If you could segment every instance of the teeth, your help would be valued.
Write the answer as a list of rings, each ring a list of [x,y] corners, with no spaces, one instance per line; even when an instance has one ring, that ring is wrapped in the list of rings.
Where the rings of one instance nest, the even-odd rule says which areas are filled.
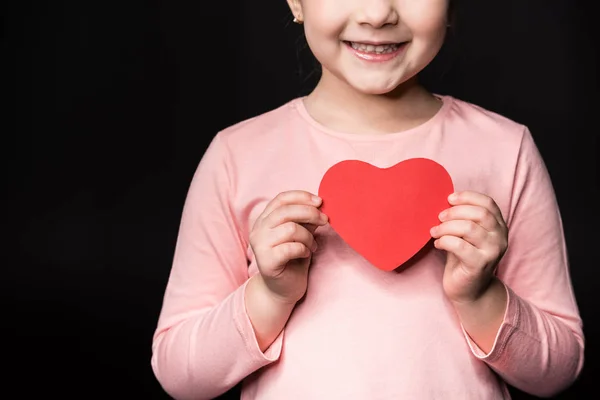
[[[356,50],[369,53],[381,54],[390,53],[398,49],[399,44],[392,44],[378,45],[376,46],[368,44],[364,44],[355,42],[350,42],[351,46]]]

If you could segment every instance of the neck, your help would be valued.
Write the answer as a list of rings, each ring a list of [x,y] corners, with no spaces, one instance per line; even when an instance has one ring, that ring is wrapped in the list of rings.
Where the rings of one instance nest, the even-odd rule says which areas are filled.
[[[380,95],[360,93],[345,82],[339,80],[329,72],[324,70],[323,75],[314,91],[306,98],[305,103],[307,110],[317,121],[330,128],[351,133],[382,134],[403,131],[419,125],[431,118],[441,107],[440,101],[423,87],[418,81],[417,77],[412,78],[402,84],[392,92]]]

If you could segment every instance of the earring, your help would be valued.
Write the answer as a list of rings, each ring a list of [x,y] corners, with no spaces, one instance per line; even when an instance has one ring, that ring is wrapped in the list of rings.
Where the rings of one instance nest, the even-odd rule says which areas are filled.
[[[299,18],[294,17],[293,22],[298,24],[302,24],[304,22],[298,19]]]

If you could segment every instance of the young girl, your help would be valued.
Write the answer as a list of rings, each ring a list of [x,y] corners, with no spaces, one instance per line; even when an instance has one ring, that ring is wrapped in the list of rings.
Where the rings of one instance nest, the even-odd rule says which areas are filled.
[[[561,220],[549,175],[527,128],[489,111],[448,96],[433,95],[419,85],[416,76],[439,52],[447,28],[448,0],[288,0],[296,22],[303,23],[308,44],[322,66],[322,77],[312,94],[219,132],[206,152],[193,179],[185,205],[172,270],[153,343],[152,367],[163,388],[176,399],[213,399],[243,381],[242,398],[247,400],[368,399],[509,399],[506,383],[537,396],[550,396],[570,386],[582,369],[584,341],[580,317],[571,286]],[[376,268],[346,244],[319,209],[323,200],[316,196],[322,176],[333,165],[344,160],[361,160],[383,169],[417,156],[435,160],[449,172],[456,190],[431,233],[433,244],[404,266],[389,273]]]

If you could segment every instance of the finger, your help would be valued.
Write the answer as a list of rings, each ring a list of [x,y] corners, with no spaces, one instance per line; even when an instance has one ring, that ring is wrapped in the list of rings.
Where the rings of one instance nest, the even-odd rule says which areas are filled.
[[[270,228],[274,228],[279,225],[283,224],[287,222],[306,223],[320,226],[326,224],[328,220],[326,215],[314,206],[293,204],[294,205],[285,205],[276,209],[262,220],[266,227]]]
[[[443,236],[434,241],[434,245],[437,249],[444,250],[455,255],[463,264],[467,266],[478,265],[480,253],[474,246],[461,238],[454,236]]]
[[[258,218],[258,220],[262,220],[272,213],[276,209],[284,205],[293,204],[299,204],[310,205],[318,207],[322,204],[322,200],[317,196],[305,191],[296,190],[283,192],[279,194],[268,203],[263,212]]]
[[[486,209],[480,206],[466,205],[456,205],[440,213],[439,218],[441,222],[445,222],[453,220],[468,220],[476,222],[486,230],[491,232],[497,230],[499,223],[494,215]]]
[[[314,235],[314,234],[316,230],[319,226],[314,224],[302,223],[300,225],[306,228],[310,233]]]
[[[275,265],[283,266],[290,261],[295,259],[308,258],[312,255],[311,251],[303,244],[298,242],[287,242],[279,245],[273,248],[273,252],[274,260]]]
[[[471,205],[483,207],[493,214],[497,220],[501,225],[504,225],[504,220],[501,211],[494,200],[490,197],[486,195],[477,192],[471,191],[464,191],[451,194],[448,199],[449,203],[454,206],[459,205]]]
[[[317,244],[312,233],[307,229],[299,224],[292,222],[287,222],[287,223],[280,225],[273,229],[274,240],[270,246],[274,247],[286,242],[298,242],[303,244],[312,251],[316,251]]]
[[[485,245],[489,232],[474,221],[466,220],[452,220],[443,223],[431,229],[431,234],[433,238],[440,238],[444,236],[450,236],[462,238],[473,246],[480,249]]]

